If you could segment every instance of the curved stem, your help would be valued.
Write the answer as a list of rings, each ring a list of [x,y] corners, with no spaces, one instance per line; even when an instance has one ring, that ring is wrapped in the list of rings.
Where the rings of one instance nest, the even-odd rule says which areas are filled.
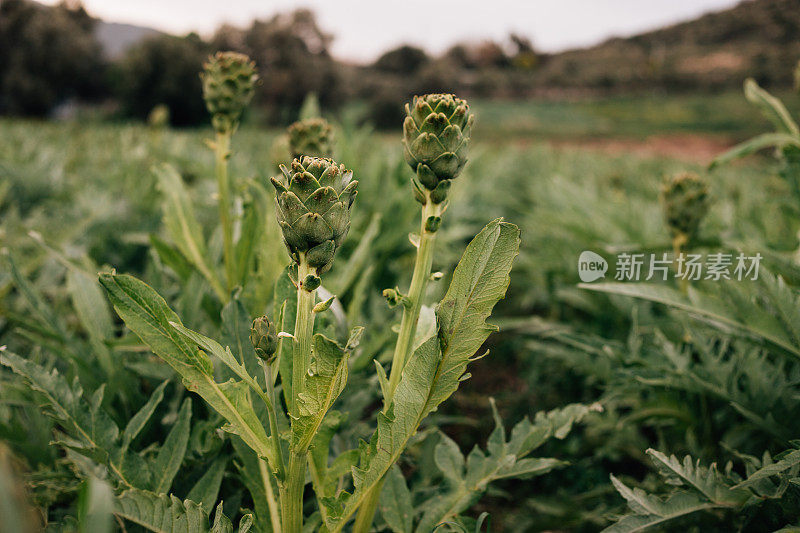
[[[435,204],[431,201],[430,194],[426,190],[421,219],[420,238],[409,293],[404,300],[404,309],[391,367],[389,384],[384,404],[384,410],[388,409],[401,378],[403,369],[411,354],[422,304],[422,298],[431,273],[434,246],[438,223],[431,224],[428,220],[432,217],[440,217],[443,211],[443,204]],[[370,491],[359,509],[353,528],[353,533],[365,533],[370,530],[379,501],[385,479],[385,475]]]
[[[685,234],[679,233],[674,236],[672,241],[674,257],[674,262],[676,271],[676,275],[679,275],[679,286],[681,291],[684,295],[688,294],[688,280],[685,276],[685,272],[681,274],[681,267],[680,269],[683,246],[687,243],[688,239]]]
[[[281,533],[301,533],[303,524],[303,495],[305,483],[305,475],[306,459],[305,454],[298,454],[292,453],[290,457],[286,481],[283,485],[280,496],[281,502],[281,516],[283,528]]]
[[[310,275],[316,275],[316,269],[307,264],[303,256],[298,264],[297,291],[297,309],[293,343],[292,393],[290,411],[296,417],[296,401],[299,394],[303,391],[304,379],[310,362],[313,330],[315,315],[313,311],[316,293],[316,289],[309,291],[304,286],[305,279]]]
[[[430,199],[429,193],[426,192],[426,203],[422,209],[420,237],[414,269],[408,295],[404,301],[404,308],[399,332],[394,352],[390,373],[388,396],[385,400],[386,409],[390,404],[396,388],[400,381],[403,369],[411,353],[421,310],[424,291],[431,274],[434,247],[437,227],[429,228],[428,218],[441,216],[442,204],[434,204]]]
[[[303,392],[304,382],[311,356],[314,317],[313,308],[317,289],[307,290],[304,283],[309,275],[316,275],[316,269],[308,265],[302,254],[298,266],[297,289],[297,310],[293,342],[292,392],[289,409],[292,416],[297,417],[297,397]],[[291,452],[281,494],[283,533],[300,533],[303,525],[303,496],[307,460],[305,450]]]
[[[231,213],[232,207],[230,189],[230,181],[228,171],[228,163],[230,151],[231,132],[217,132],[215,146],[216,174],[219,196],[219,215],[222,227],[223,237],[223,252],[226,277],[226,288],[229,293],[235,284],[235,274],[236,270],[234,262],[233,243],[233,224]]]

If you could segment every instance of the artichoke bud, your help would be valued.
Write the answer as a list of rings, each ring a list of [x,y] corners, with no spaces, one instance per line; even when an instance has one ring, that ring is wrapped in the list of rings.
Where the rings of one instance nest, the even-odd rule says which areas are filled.
[[[258,357],[265,360],[270,360],[277,350],[278,340],[274,326],[265,315],[255,319],[252,324],[250,332],[250,340]]]
[[[201,75],[204,97],[207,109],[212,116],[212,124],[215,130],[220,133],[229,133],[234,131],[237,127],[243,111],[252,98],[258,77],[255,64],[248,56],[234,52],[219,52],[209,58],[204,65],[204,71]]]
[[[431,201],[435,204],[439,204],[445,201],[447,197],[447,193],[451,185],[451,180],[444,180],[439,183],[436,188],[431,191],[430,195]]]
[[[431,233],[435,233],[439,229],[442,220],[440,216],[430,216],[426,219],[425,226],[425,231]]]
[[[441,182],[457,178],[467,161],[467,153],[474,116],[470,113],[467,102],[451,94],[429,94],[421,97],[414,97],[412,104],[406,104],[406,116],[403,126],[403,140],[405,160],[417,174],[417,180],[422,186],[430,191],[436,190]],[[439,189],[438,197],[440,203],[446,197],[447,189]]]
[[[299,158],[305,155],[317,157],[331,157],[333,150],[333,131],[331,126],[325,119],[319,118],[310,118],[293,123],[288,129],[290,151],[293,158]]]
[[[312,292],[321,286],[321,280],[319,277],[312,274],[308,274],[302,282],[302,286],[307,292]]]
[[[299,263],[303,255],[308,264],[322,274],[330,268],[336,251],[344,239],[350,227],[350,210],[357,193],[357,181],[352,180],[352,172],[330,159],[305,156],[300,159],[293,159],[291,171],[282,166],[282,176],[270,178],[277,192],[277,218],[282,231],[284,242],[293,260]]]
[[[387,301],[390,307],[396,306],[401,300],[402,294],[396,289],[387,288],[382,291],[382,295]]]
[[[405,307],[409,308],[413,305],[411,300],[405,295],[397,287],[393,289],[389,288],[382,291],[382,295],[387,301],[390,307],[394,307],[399,304],[401,304]]]
[[[661,200],[667,225],[674,237],[682,237],[688,240],[695,236],[702,220],[708,212],[709,206],[708,186],[700,177],[693,173],[682,173],[674,176],[663,185],[661,193]]]

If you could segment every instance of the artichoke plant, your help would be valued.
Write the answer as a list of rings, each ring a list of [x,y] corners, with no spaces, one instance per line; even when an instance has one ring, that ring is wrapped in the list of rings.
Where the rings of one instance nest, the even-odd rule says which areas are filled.
[[[217,132],[233,132],[237,127],[243,111],[252,98],[258,77],[255,64],[248,56],[234,52],[219,52],[209,58],[204,65],[204,71],[201,75],[204,97],[207,109],[212,116],[212,124]]]
[[[687,242],[696,235],[699,225],[709,210],[708,186],[699,176],[693,173],[682,173],[674,176],[665,183],[661,192],[661,199],[666,222],[674,238]]]
[[[457,178],[467,161],[467,152],[474,116],[470,113],[467,102],[451,94],[430,94],[414,98],[411,105],[406,104],[406,116],[403,126],[403,140],[405,160],[417,174],[416,183],[429,191],[433,202],[439,203],[445,200],[451,179]]]
[[[350,227],[350,209],[357,193],[357,181],[352,180],[352,172],[330,159],[306,156],[292,161],[291,171],[281,165],[282,177],[270,178],[277,192],[277,215],[285,243],[293,260],[299,264],[303,259],[320,274],[329,269],[337,249],[345,237]]]
[[[274,326],[266,316],[262,316],[255,319],[252,324],[249,337],[257,356],[265,360],[270,360],[277,350],[278,342],[276,331]]]
[[[331,126],[324,118],[311,118],[296,122],[288,128],[289,144],[292,158],[299,158],[303,156],[326,157],[332,157],[333,145],[333,131]]]

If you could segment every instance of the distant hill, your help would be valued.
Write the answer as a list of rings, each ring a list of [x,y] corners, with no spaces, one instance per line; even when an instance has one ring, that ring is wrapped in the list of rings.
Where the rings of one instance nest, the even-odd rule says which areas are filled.
[[[533,75],[534,85],[540,88],[636,89],[662,86],[677,89],[712,89],[740,85],[744,77],[751,76],[767,86],[786,86],[791,83],[792,72],[800,57],[800,0],[746,0],[732,9],[707,14],[694,20],[627,38],[615,38],[593,47],[568,51],[543,57]]]
[[[162,34],[162,32],[151,28],[121,23],[106,22],[98,19],[95,29],[95,33],[96,37],[103,49],[105,56],[111,59],[119,57],[130,47],[147,38]]]

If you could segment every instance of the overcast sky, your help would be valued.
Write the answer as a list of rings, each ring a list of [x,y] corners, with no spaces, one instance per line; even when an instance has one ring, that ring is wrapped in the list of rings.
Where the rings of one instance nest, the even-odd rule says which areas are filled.
[[[416,44],[432,52],[441,52],[455,42],[488,38],[502,40],[512,31],[528,36],[539,50],[548,52],[591,45],[611,36],[630,35],[672,23],[690,19],[707,12],[724,9],[737,4],[737,0],[303,0],[83,0],[88,12],[109,21],[133,23],[181,34],[194,30],[207,35],[223,22],[245,25],[255,17],[266,18],[278,12],[305,6],[314,10],[323,29],[334,34],[333,53],[339,58],[360,61],[370,61],[386,50],[402,43]],[[52,4],[59,0],[43,0]]]

